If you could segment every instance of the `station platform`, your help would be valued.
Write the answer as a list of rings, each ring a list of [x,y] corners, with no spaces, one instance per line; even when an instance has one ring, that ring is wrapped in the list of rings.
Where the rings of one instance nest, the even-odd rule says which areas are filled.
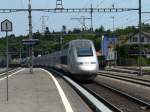
[[[78,98],[80,98],[75,95],[71,95],[75,93],[70,93],[71,91],[69,90],[67,91],[67,87],[63,85],[64,89],[65,87],[66,89],[65,91],[72,97],[70,101],[65,97],[65,93],[64,95],[63,92],[60,87],[58,87],[56,83],[59,83],[55,81],[54,81],[52,77],[45,71],[41,69],[37,68],[34,69],[34,73],[32,74],[29,73],[29,69],[25,68],[22,68],[10,77],[9,78],[8,100],[7,102],[6,85],[6,79],[0,79],[0,111],[3,112],[83,112],[91,112],[89,108],[84,104],[79,101],[82,99],[78,100]],[[79,105],[83,107],[80,109]],[[75,100],[76,101],[78,102],[75,103]],[[74,103],[70,103],[70,102],[74,102]],[[74,97],[74,101],[73,99]]]

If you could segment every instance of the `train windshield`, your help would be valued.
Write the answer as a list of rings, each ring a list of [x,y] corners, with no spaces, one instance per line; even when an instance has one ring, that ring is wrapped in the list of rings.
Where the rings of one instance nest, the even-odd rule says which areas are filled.
[[[77,55],[78,57],[89,56],[93,56],[92,48],[88,47],[89,48],[77,48]]]

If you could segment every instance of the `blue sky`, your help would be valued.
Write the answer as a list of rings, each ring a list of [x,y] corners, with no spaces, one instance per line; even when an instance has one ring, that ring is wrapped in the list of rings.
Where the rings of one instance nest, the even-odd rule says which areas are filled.
[[[90,14],[79,13],[71,14],[61,14],[42,12],[34,12],[32,13],[33,27],[33,32],[36,32],[37,30],[41,31],[42,27],[41,26],[42,23],[41,16],[48,16],[48,20],[45,20],[46,26],[48,26],[50,30],[51,31],[55,30],[56,31],[60,31],[62,26],[62,25],[66,25],[67,29],[80,28],[81,28],[81,24],[77,21],[75,20],[71,20],[70,18],[83,16],[90,17]],[[111,16],[115,16],[115,28],[124,28],[124,27],[133,25],[137,26],[138,22],[138,12],[136,11],[130,11],[132,12],[112,13],[97,13],[93,14],[93,25],[94,29],[99,27],[102,25],[107,29],[111,29],[113,28]],[[122,8],[120,7],[127,8],[137,8],[138,6],[138,0],[81,0],[63,0],[64,9],[65,8],[85,8],[90,7],[91,2],[93,5],[93,7],[106,8],[111,8],[113,3],[116,8]],[[13,33],[16,35],[26,35],[28,32],[28,13],[26,12],[18,12],[14,13],[8,13],[6,14],[0,13],[0,21],[2,21],[6,19],[6,18],[12,21],[13,23]],[[28,6],[28,0],[1,0],[0,7],[0,9],[7,8],[27,8]],[[56,0],[31,0],[32,4],[32,8],[55,8],[56,6]],[[150,11],[150,0],[142,0],[142,11]],[[144,21],[148,19],[150,19],[150,14],[143,14],[142,17],[142,21]],[[86,22],[87,27],[91,28],[90,27],[90,22],[88,19]],[[0,33],[0,37],[4,36],[6,34],[1,32]]]

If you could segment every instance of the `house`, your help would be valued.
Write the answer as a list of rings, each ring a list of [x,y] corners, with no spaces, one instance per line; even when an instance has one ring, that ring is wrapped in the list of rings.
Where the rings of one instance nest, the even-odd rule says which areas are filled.
[[[140,42],[139,33],[134,33],[136,34],[133,34],[128,37],[126,38],[128,38],[125,44],[128,45],[140,44]],[[142,32],[141,37],[141,44],[146,45],[146,44],[150,44],[150,33]]]
[[[127,36],[122,40],[120,40],[120,46],[124,46],[125,45],[129,47],[128,52],[129,55],[132,56],[139,56],[139,55],[145,56],[149,58],[150,56],[150,33],[142,32],[141,37],[141,45],[142,45],[141,49],[142,51],[140,55],[140,49],[139,46],[140,48],[140,43],[139,32],[137,33],[131,34]]]

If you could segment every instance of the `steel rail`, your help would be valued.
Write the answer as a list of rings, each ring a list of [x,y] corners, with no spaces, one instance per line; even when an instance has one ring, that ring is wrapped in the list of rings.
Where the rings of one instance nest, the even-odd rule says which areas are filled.
[[[113,69],[109,71],[119,71],[119,72],[124,72],[124,73],[132,73],[132,74],[138,74],[139,73],[139,69],[138,68],[128,68],[128,67],[123,68],[123,69],[125,69],[125,70],[119,70],[119,69],[117,70],[117,69]],[[144,75],[149,75],[150,74],[150,72],[146,70],[143,70],[143,73]],[[133,71],[130,71],[130,70],[133,70]],[[122,68],[121,68],[122,69]]]
[[[114,92],[116,92],[116,93],[126,97],[130,99],[128,100],[131,100],[140,105],[145,106],[146,106],[146,108],[150,109],[150,103],[149,103],[137,98],[126,93],[114,88],[105,84],[101,84],[101,83],[96,82],[94,83],[100,86],[102,86]]]
[[[100,71],[99,73],[103,74],[107,74],[120,77],[125,78],[127,78],[140,81],[146,82],[150,83],[150,80],[149,80],[138,78],[133,77],[129,76],[118,75],[114,73],[102,72]]]
[[[115,112],[124,112],[118,108],[114,105],[101,96],[97,94],[97,93],[92,90],[88,88],[83,85],[81,86],[94,96],[101,101],[112,110]]]
[[[105,73],[97,73],[101,76],[102,76],[116,79],[124,81],[129,82],[136,84],[142,85],[148,87],[150,87],[150,82],[144,82],[141,80],[136,79],[132,78],[125,77],[121,76],[112,76],[115,74],[111,74],[107,73],[109,74]]]
[[[6,71],[0,73],[0,78],[6,75],[7,74]],[[15,68],[17,69],[12,69],[7,72],[9,73],[14,72],[15,71],[19,69],[20,68]]]

